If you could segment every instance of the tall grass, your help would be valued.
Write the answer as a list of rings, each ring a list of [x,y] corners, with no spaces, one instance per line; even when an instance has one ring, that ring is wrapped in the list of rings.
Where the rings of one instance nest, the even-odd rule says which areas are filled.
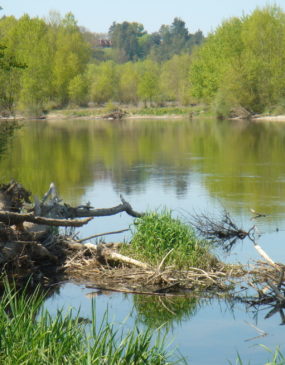
[[[171,354],[166,352],[164,339],[153,341],[153,330],[140,331],[136,328],[127,332],[120,330],[115,330],[112,325],[108,323],[105,316],[100,326],[96,327],[95,313],[94,306],[92,322],[87,329],[78,315],[71,312],[64,314],[60,310],[54,318],[45,310],[41,309],[45,298],[36,291],[30,296],[25,292],[21,294],[6,284],[4,292],[0,301],[0,363],[7,365],[43,365],[47,364],[52,365],[70,364],[74,365],[95,364],[169,364],[174,363],[169,360]]]
[[[176,268],[187,268],[193,266],[206,269],[211,267],[217,263],[217,261],[210,252],[210,247],[208,243],[197,238],[192,228],[180,220],[172,217],[172,213],[166,210],[161,213],[153,212],[147,214],[140,218],[136,219],[132,228],[133,237],[130,245],[126,245],[123,249],[124,253],[129,254],[139,259],[144,260],[152,264],[159,264],[164,257],[169,253],[164,263],[173,265]]]
[[[281,352],[279,346],[276,347],[275,350],[272,350],[266,346],[261,344],[262,345],[258,345],[261,347],[269,353],[271,354],[271,359],[261,364],[260,362],[260,365],[285,365],[285,357]],[[243,362],[243,361],[240,355],[238,354],[235,364],[236,365],[250,365],[250,362]],[[234,365],[234,363],[230,362],[229,363],[230,365]]]

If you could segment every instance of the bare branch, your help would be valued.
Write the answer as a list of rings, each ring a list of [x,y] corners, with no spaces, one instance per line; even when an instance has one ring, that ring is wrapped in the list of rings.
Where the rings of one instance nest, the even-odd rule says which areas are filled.
[[[32,213],[24,213],[24,214],[7,211],[0,211],[0,221],[8,225],[12,225],[19,224],[25,222],[29,222],[33,223],[46,225],[51,226],[80,227],[88,223],[92,218],[88,218],[80,220],[70,219],[55,219],[36,216]]]
[[[200,235],[205,238],[221,244],[224,250],[230,251],[232,247],[239,239],[243,240],[248,235],[251,230],[247,232],[240,228],[235,224],[227,211],[224,211],[222,216],[218,218],[214,218],[204,213],[200,215],[193,215],[190,223],[192,224]]]
[[[102,233],[101,234],[97,234],[81,239],[77,241],[81,243],[83,242],[94,238],[95,238],[107,235],[117,234],[129,231],[131,229],[124,229],[122,230],[114,231]]]

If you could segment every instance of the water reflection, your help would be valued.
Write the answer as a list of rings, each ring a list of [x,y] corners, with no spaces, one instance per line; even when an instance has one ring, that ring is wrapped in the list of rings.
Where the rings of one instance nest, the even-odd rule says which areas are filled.
[[[91,318],[92,308],[92,300],[96,302],[96,317],[99,326],[107,308],[110,322],[120,328],[122,322],[127,329],[136,326],[141,329],[150,324],[154,329],[162,326],[167,319],[169,324],[162,327],[162,334],[167,334],[166,343],[172,343],[172,348],[177,346],[180,353],[192,364],[202,365],[235,363],[237,352],[241,354],[243,361],[255,365],[264,364],[271,357],[258,345],[262,343],[272,349],[279,344],[284,336],[284,326],[278,326],[279,317],[275,316],[265,320],[261,315],[257,322],[254,317],[255,312],[247,311],[243,302],[219,299],[200,299],[196,302],[190,296],[190,304],[186,303],[189,298],[175,298],[179,301],[168,300],[163,302],[170,310],[178,312],[176,316],[161,308],[162,306],[156,298],[139,296],[116,293],[108,295],[89,296],[91,290],[81,285],[67,283],[62,288],[60,294],[50,298],[46,301],[45,306],[51,314],[55,315],[58,308],[64,307],[67,311],[72,306],[76,312],[80,307],[80,315],[86,319]],[[267,333],[268,337],[256,338],[258,334],[254,326]],[[285,352],[283,340],[281,350]]]
[[[197,313],[199,305],[199,297],[177,296],[158,296],[134,295],[133,300],[136,311],[136,317],[138,321],[150,328],[159,328],[163,326],[167,329],[173,328],[183,321],[188,320]]]
[[[136,210],[144,211],[149,203],[153,209],[163,205],[188,209],[194,205],[197,210],[204,204],[212,209],[216,199],[236,217],[247,215],[247,224],[252,225],[250,208],[269,214],[263,220],[275,227],[273,231],[262,236],[260,243],[269,255],[282,261],[284,238],[282,227],[285,223],[285,165],[284,161],[285,143],[285,123],[255,123],[236,121],[217,122],[212,120],[190,121],[122,121],[118,123],[109,121],[46,121],[25,123],[21,129],[4,130],[0,139],[0,175],[7,180],[14,178],[18,180],[36,195],[41,196],[47,189],[51,181],[55,182],[62,197],[73,204],[90,201],[94,207],[105,207],[116,205],[118,193],[127,194]],[[252,317],[242,307],[236,306],[234,315],[220,302],[215,301],[201,308],[201,300],[190,298],[162,299],[163,305],[157,298],[141,297],[120,296],[109,297],[101,295],[96,297],[99,319],[103,314],[108,304],[117,321],[125,320],[134,306],[141,322],[155,327],[167,322],[176,334],[176,342],[183,354],[189,354],[193,364],[221,364],[236,358],[236,349],[255,364],[264,363],[264,351],[257,352],[243,340],[254,336],[252,329],[245,326],[244,320],[252,321]],[[90,312],[90,300],[84,296],[86,289],[67,285],[55,299],[50,298],[46,304],[51,311],[65,304]],[[261,318],[258,325],[265,331],[275,335],[267,338],[265,344],[272,348],[284,337],[278,314],[265,321]],[[85,229],[84,236],[127,227],[128,221],[122,224],[114,217],[105,227],[100,219]],[[242,262],[242,254],[248,259],[257,253],[252,246],[244,242],[244,249],[238,250],[238,260]]]
[[[149,180],[160,183],[165,190],[174,189],[178,198],[185,197],[193,182],[198,181],[205,186],[211,195],[219,198],[232,210],[239,212],[242,204],[257,210],[273,213],[284,212],[284,204],[280,204],[285,199],[285,166],[283,157],[285,150],[285,124],[258,124],[247,122],[216,122],[212,120],[190,122],[186,121],[124,121],[117,123],[105,121],[63,121],[26,123],[24,128],[16,132],[13,130],[5,132],[6,138],[1,137],[0,168],[6,171],[7,178],[15,177],[39,195],[45,191],[50,181],[55,181],[63,195],[73,186],[89,186],[96,181],[111,180],[116,191],[131,194],[143,192]],[[7,147],[10,143],[10,155],[3,158],[3,152]],[[14,138],[9,140],[9,133],[15,133]],[[78,200],[83,192],[78,192]]]
[[[15,121],[0,121],[0,160],[3,158],[8,148],[11,143],[11,140],[13,137],[16,129],[20,128],[20,125]]]

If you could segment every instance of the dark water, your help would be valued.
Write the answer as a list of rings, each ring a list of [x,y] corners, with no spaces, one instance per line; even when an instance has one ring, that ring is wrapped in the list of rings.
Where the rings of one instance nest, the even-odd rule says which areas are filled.
[[[62,198],[72,204],[89,202],[96,207],[109,207],[119,204],[120,193],[138,210],[157,209],[166,207],[173,209],[174,214],[187,219],[190,212],[208,212],[214,215],[226,208],[238,223],[246,229],[253,225],[250,208],[268,215],[257,223],[261,236],[258,242],[274,260],[285,263],[285,123],[218,122],[213,120],[193,121],[143,121],[131,120],[119,122],[105,121],[68,121],[23,123],[21,128],[14,129],[0,123],[0,162],[1,180],[6,181],[13,177],[22,183],[36,195],[41,196],[48,188],[51,181],[55,182]],[[264,364],[270,355],[257,344],[262,343],[274,350],[277,345],[284,346],[284,326],[279,326],[280,318],[276,315],[265,321],[266,310],[259,313],[257,318],[241,304],[235,304],[215,299],[211,300],[191,298],[165,299],[162,305],[156,298],[108,293],[96,297],[96,309],[99,318],[108,306],[111,321],[119,322],[125,320],[125,326],[140,325],[164,326],[169,330],[168,339],[175,339],[173,344],[193,364],[227,364],[229,360],[235,363],[237,351],[246,364],[250,359],[251,364]],[[67,282],[58,294],[46,301],[46,306],[53,312],[59,306],[80,307],[85,317],[91,314],[91,299],[85,295],[93,290]],[[127,228],[132,221],[130,217],[123,214],[113,217],[96,219],[79,232],[82,237],[102,232]],[[255,250],[248,241],[238,245],[229,257],[219,254],[224,261],[245,263],[259,258]],[[268,333],[265,338],[251,339],[258,335],[252,324]],[[120,235],[116,240],[128,239],[128,235]],[[107,240],[114,240],[111,235]]]

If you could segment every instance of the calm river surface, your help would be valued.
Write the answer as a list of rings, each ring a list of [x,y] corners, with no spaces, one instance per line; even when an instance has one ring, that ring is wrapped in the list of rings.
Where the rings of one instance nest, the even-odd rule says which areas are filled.
[[[257,223],[261,236],[258,242],[274,260],[285,263],[285,123],[253,123],[241,121],[231,121],[217,122],[213,120],[190,121],[186,120],[129,120],[120,122],[95,120],[24,121],[19,128],[11,128],[0,122],[0,169],[2,182],[14,178],[40,197],[48,189],[50,182],[54,181],[62,198],[71,204],[90,203],[95,207],[110,207],[120,203],[120,193],[130,202],[135,210],[142,211],[166,207],[172,209],[174,214],[187,220],[187,216],[194,211],[217,214],[226,208],[238,223],[246,229],[253,225],[250,208],[268,215]],[[259,365],[265,363],[269,356],[258,344],[262,343],[274,350],[278,344],[285,353],[284,340],[285,327],[279,325],[281,320],[278,314],[265,320],[266,309],[257,315],[241,304],[232,305],[221,300],[189,299],[168,300],[165,304],[171,311],[163,311],[157,298],[107,293],[95,298],[98,319],[108,307],[110,320],[117,323],[125,320],[125,326],[144,325],[159,327],[167,321],[168,337],[191,364],[205,365],[234,363],[239,352],[244,362]],[[58,294],[47,300],[46,305],[52,313],[61,306],[79,308],[86,318],[91,314],[91,300],[87,294],[93,290],[67,282],[61,288]],[[132,222],[132,218],[123,214],[112,217],[95,219],[80,231],[81,237],[103,232],[127,228]],[[237,245],[231,255],[225,256],[219,251],[220,258],[226,261],[246,263],[259,258],[255,250],[248,241]],[[268,333],[266,337],[254,339],[258,334],[253,325]],[[116,236],[116,240],[129,239],[127,235]],[[105,240],[114,241],[114,235]]]

